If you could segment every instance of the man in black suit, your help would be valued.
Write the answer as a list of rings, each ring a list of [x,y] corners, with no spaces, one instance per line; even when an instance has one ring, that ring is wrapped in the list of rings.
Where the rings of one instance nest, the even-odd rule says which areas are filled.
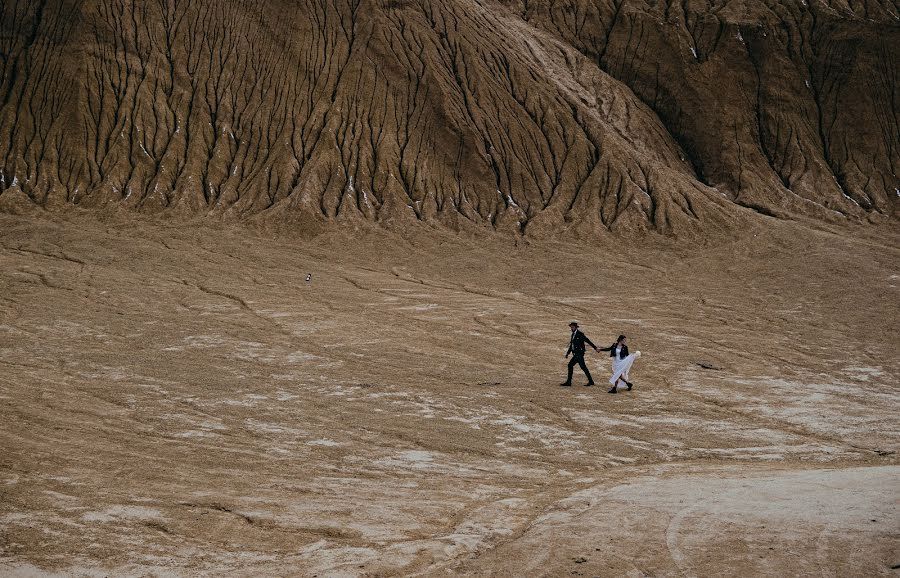
[[[584,361],[584,356],[586,349],[585,342],[598,351],[598,349],[584,334],[578,327],[577,323],[573,321],[569,325],[571,332],[571,336],[569,346],[565,356],[567,359],[571,353],[573,357],[568,365],[568,377],[566,382],[559,385],[564,386],[571,386],[574,365],[578,364],[587,377],[588,381],[584,386],[590,386],[594,385],[592,377]]]

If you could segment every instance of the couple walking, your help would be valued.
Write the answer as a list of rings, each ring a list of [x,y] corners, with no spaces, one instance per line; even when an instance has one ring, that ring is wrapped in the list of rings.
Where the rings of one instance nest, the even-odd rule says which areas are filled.
[[[571,386],[574,367],[577,363],[586,375],[588,382],[585,386],[595,385],[584,359],[587,344],[594,348],[596,352],[609,351],[612,359],[612,368],[613,374],[609,381],[613,386],[607,393],[616,394],[620,380],[630,392],[634,384],[628,381],[628,372],[635,359],[640,356],[640,351],[629,355],[626,335],[620,335],[614,344],[605,348],[599,348],[591,342],[589,338],[578,328],[578,324],[574,321],[569,324],[571,331],[570,343],[566,355],[567,359],[571,353],[572,359],[568,365],[568,379],[560,386]]]

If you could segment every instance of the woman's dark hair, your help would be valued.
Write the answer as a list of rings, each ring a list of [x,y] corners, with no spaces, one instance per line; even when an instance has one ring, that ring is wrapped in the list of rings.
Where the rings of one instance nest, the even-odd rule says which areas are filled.
[[[626,336],[624,335],[620,335],[617,340],[616,343],[621,343],[622,340],[626,338]]]

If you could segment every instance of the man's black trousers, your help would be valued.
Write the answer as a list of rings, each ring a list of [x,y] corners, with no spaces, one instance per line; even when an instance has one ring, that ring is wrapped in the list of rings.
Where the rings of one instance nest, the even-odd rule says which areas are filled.
[[[593,383],[592,377],[584,360],[584,352],[577,352],[573,354],[568,366],[568,374],[567,383],[571,383],[572,379],[574,366],[578,364],[587,377],[589,383]]]

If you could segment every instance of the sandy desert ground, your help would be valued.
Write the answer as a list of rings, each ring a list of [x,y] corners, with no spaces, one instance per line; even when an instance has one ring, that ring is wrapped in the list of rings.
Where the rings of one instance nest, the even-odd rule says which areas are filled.
[[[321,576],[460,575],[485,576],[896,576],[900,558],[900,338],[900,234],[895,230],[827,231],[763,217],[734,240],[699,247],[605,242],[595,246],[442,233],[332,232],[308,241],[208,222],[181,224],[70,215],[0,216],[0,575],[77,576]],[[574,317],[603,346],[622,332],[643,355],[632,372],[634,392],[607,395],[608,357],[588,355],[599,386],[563,388],[568,321]]]

